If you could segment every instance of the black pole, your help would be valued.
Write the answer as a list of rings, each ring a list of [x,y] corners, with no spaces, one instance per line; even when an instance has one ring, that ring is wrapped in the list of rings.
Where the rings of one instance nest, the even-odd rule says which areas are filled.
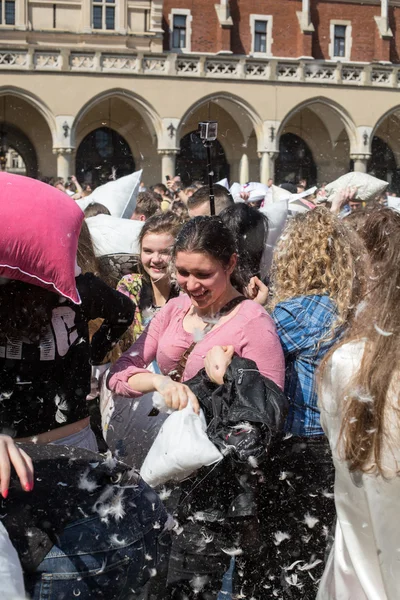
[[[209,188],[210,208],[210,212],[211,216],[215,216],[215,204],[214,193],[213,176],[214,174],[212,169],[211,152],[211,142],[206,142],[205,144],[207,152],[207,162],[208,180]]]

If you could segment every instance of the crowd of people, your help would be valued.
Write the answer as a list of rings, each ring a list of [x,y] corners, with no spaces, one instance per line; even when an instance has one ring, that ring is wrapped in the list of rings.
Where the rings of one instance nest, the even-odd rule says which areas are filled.
[[[0,213],[7,235],[0,245],[0,584],[5,599],[64,600],[75,597],[114,600],[267,600],[397,600],[400,586],[399,535],[395,513],[400,460],[397,356],[400,333],[400,214],[389,206],[387,185],[367,194],[357,185],[329,191],[330,186],[308,189],[306,180],[280,186],[255,184],[231,188],[223,182],[214,185],[215,215],[211,215],[209,188],[196,181],[185,187],[178,176],[146,189],[142,183],[130,220],[138,222],[137,253],[129,262],[130,273],[98,253],[89,227],[100,215],[112,218],[108,207],[94,200],[82,211],[75,201],[90,198],[91,188],[76,181],[37,182],[24,177],[0,174],[0,188],[8,199]],[[174,475],[166,471],[160,484],[143,468],[152,447],[178,414],[188,414],[215,448],[218,459],[211,463],[199,455],[197,467],[183,477],[177,475],[194,442],[178,428],[172,432],[178,446]],[[286,226],[272,243],[270,207],[285,202]],[[37,203],[39,231],[24,224],[25,202]],[[155,463],[161,472],[169,452]],[[54,223],[54,242],[44,228]],[[70,273],[69,289],[59,276]],[[272,266],[266,256],[273,246]]]

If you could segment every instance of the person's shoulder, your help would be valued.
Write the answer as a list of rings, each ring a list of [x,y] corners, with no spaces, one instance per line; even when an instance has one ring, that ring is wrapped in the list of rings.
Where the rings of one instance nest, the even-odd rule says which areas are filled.
[[[319,325],[327,320],[330,321],[336,317],[336,305],[328,295],[305,295],[291,298],[278,303],[275,307],[273,314],[274,321],[290,315],[299,322],[305,321],[309,325],[313,323],[318,323]]]
[[[122,284],[129,285],[141,285],[142,283],[143,275],[138,273],[131,273],[133,274],[128,274],[123,276],[118,283],[118,286]]]
[[[255,319],[262,319],[269,323],[273,323],[272,318],[263,306],[252,300],[246,299],[242,303],[238,314],[243,318],[249,321]]]
[[[293,310],[312,310],[319,306],[331,310],[335,310],[335,304],[329,296],[325,294],[312,294],[306,295],[296,296],[280,302],[276,306],[276,308],[281,308]]]
[[[339,369],[345,376],[345,372],[349,370],[352,372],[358,367],[361,361],[365,347],[365,340],[354,340],[340,345],[332,354],[328,363],[333,369]]]
[[[329,385],[332,389],[331,393],[334,398],[340,394],[350,382],[359,368],[365,347],[365,340],[355,340],[339,345],[329,358],[324,370],[328,377]]]
[[[176,297],[170,299],[165,305],[162,310],[165,312],[167,311],[171,313],[179,313],[186,312],[190,305],[190,299],[187,294],[181,294]]]

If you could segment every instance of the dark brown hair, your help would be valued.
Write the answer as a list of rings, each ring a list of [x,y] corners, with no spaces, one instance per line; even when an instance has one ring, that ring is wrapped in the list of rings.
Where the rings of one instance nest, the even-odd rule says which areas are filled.
[[[85,218],[89,218],[94,217],[100,214],[111,215],[111,214],[108,208],[102,204],[97,202],[93,202],[88,205],[84,211],[85,217]]]
[[[193,252],[205,254],[210,256],[219,262],[223,267],[227,267],[233,254],[237,254],[237,244],[233,234],[223,222],[220,217],[198,216],[188,221],[182,228],[176,240],[173,250],[173,258],[175,259],[178,252]],[[231,283],[238,289],[244,289],[246,284],[247,274],[240,272],[236,267],[231,276]]]

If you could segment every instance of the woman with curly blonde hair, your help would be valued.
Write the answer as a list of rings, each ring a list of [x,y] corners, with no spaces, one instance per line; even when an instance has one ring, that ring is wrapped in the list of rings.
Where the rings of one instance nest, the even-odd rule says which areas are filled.
[[[285,391],[290,403],[289,414],[285,425],[286,435],[276,459],[275,503],[280,506],[279,513],[283,515],[282,522],[274,522],[275,528],[271,532],[271,522],[267,523],[269,538],[273,537],[275,531],[288,532],[289,538],[279,545],[279,553],[271,552],[271,574],[285,587],[290,588],[289,598],[314,599],[317,592],[316,583],[322,574],[327,538],[332,527],[335,513],[332,496],[334,472],[329,446],[320,423],[320,414],[317,403],[316,369],[324,356],[338,339],[351,319],[360,298],[363,287],[363,257],[365,253],[360,239],[340,220],[323,207],[297,216],[290,221],[275,251],[272,276],[274,296],[272,314],[285,355],[286,369]],[[294,568],[288,573],[281,570],[294,563]]]

